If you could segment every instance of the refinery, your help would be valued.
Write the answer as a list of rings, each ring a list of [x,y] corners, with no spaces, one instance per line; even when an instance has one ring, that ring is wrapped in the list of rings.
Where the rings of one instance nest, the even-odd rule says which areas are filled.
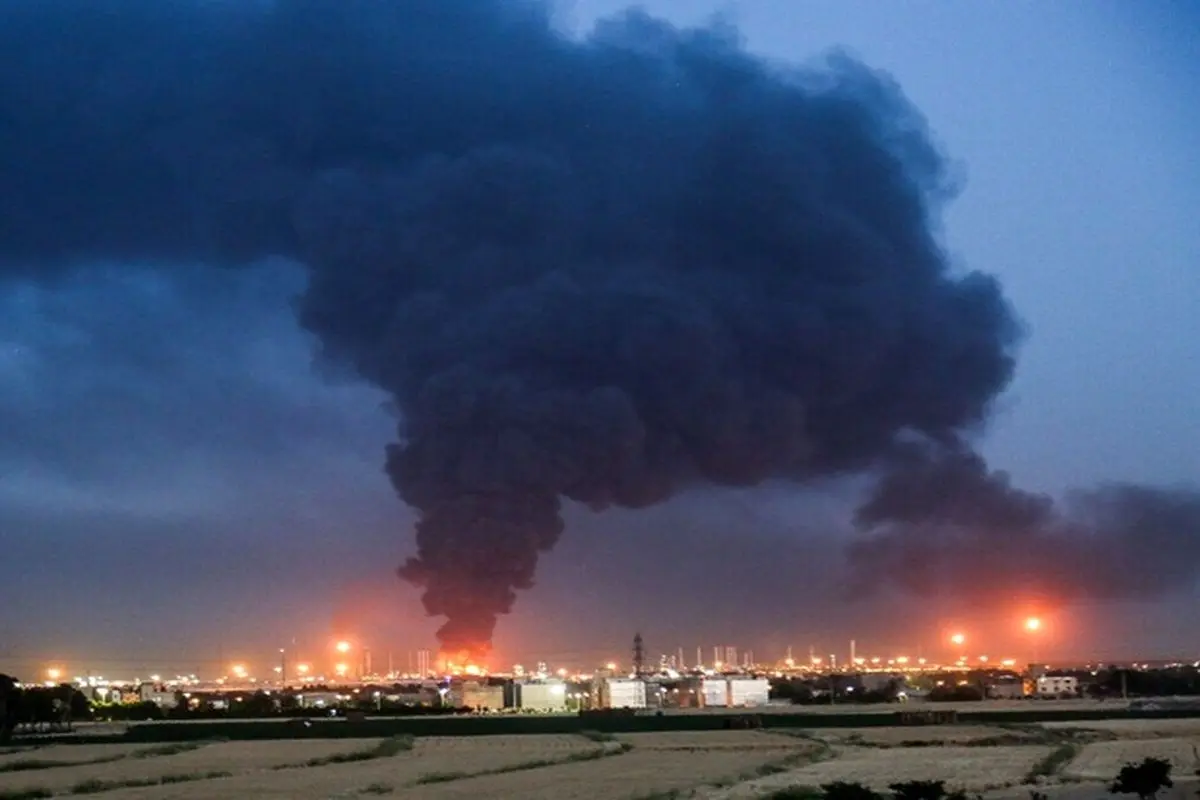
[[[628,664],[611,661],[589,670],[572,670],[540,662],[530,667],[518,664],[501,671],[438,657],[429,649],[406,654],[410,669],[393,670],[394,656],[386,654],[387,670],[375,670],[371,651],[344,639],[330,643],[332,659],[325,669],[304,661],[289,662],[287,649],[280,649],[269,678],[258,678],[244,663],[231,664],[220,677],[150,675],[125,681],[90,675],[70,677],[60,665],[46,668],[44,679],[26,685],[72,685],[98,708],[143,705],[147,716],[181,714],[340,713],[574,713],[611,709],[660,713],[813,704],[909,703],[933,699],[979,700],[1066,699],[1097,695],[1098,676],[1114,669],[1133,671],[1196,669],[1200,662],[1052,665],[963,656],[938,664],[923,657],[858,655],[857,642],[849,641],[848,658],[810,653],[798,660],[789,649],[780,660],[759,664],[753,653],[728,646],[697,648],[689,665],[682,650],[648,659],[641,635],[635,635]],[[953,633],[949,642],[962,646],[965,636]],[[1041,622],[1030,618],[1026,627],[1036,631]]]

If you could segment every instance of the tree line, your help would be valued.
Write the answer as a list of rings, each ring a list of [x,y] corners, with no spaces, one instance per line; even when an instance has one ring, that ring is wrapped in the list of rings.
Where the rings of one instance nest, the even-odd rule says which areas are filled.
[[[67,684],[49,687],[41,686],[23,686],[12,676],[0,674],[0,740],[6,740],[18,733],[52,732],[70,730],[74,721],[91,719],[91,704],[80,691]]]

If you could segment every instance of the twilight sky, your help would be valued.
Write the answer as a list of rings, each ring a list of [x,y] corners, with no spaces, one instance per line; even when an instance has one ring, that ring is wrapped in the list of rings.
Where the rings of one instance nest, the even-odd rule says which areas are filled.
[[[313,359],[314,343],[297,323],[292,305],[305,280],[297,267],[273,261],[250,270],[93,265],[39,284],[16,280],[0,285],[0,605],[0,669],[27,675],[53,661],[77,672],[215,671],[234,660],[264,665],[276,648],[296,642],[304,659],[322,659],[332,636],[352,635],[379,654],[432,646],[435,622],[425,618],[415,589],[396,580],[394,570],[412,551],[412,514],[396,497],[383,471],[383,449],[396,427],[384,393]],[[737,23],[751,50],[776,60],[802,61],[838,46],[894,76],[963,174],[965,190],[946,210],[942,235],[954,262],[996,275],[1028,329],[1013,384],[1000,400],[980,449],[1019,486],[1054,494],[1111,480],[1170,486],[1200,477],[1200,426],[1191,400],[1200,394],[1200,228],[1200,46],[1192,35],[1200,16],[1180,2],[1059,4],[847,2],[652,0],[641,6],[676,23],[698,23],[719,9]],[[497,634],[498,657],[586,664],[623,655],[636,627],[654,651],[729,643],[772,658],[788,646],[842,652],[852,636],[862,652],[937,650],[946,626],[962,626],[993,656],[1022,655],[1013,622],[1025,609],[964,612],[911,600],[847,602],[839,595],[851,508],[849,486],[770,483],[754,490],[694,490],[642,511],[566,511],[567,531]],[[1051,619],[1042,653],[1184,655],[1195,634],[1193,588],[1161,602],[1071,606]],[[626,5],[616,0],[563,0],[563,24],[583,28]]]

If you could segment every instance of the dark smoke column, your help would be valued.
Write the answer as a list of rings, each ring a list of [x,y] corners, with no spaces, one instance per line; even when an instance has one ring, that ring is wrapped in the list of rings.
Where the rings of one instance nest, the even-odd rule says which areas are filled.
[[[323,170],[307,183],[294,216],[303,259],[313,272],[300,317],[332,354],[393,394],[403,420],[386,469],[400,496],[418,512],[417,554],[399,574],[422,588],[427,613],[447,618],[438,635],[449,658],[473,658],[487,652],[498,619],[534,581],[537,562],[562,534],[561,504],[568,499],[595,509],[648,506],[695,485],[750,486],[775,477],[800,481],[867,470],[890,451],[902,430],[947,439],[984,418],[988,403],[1010,380],[1017,329],[996,283],[982,274],[952,275],[931,229],[948,183],[920,117],[887,78],[842,58],[810,71],[781,76],[744,52],[723,31],[679,31],[639,15],[603,25],[587,43],[566,43],[535,19],[482,28],[483,42],[443,42],[470,69],[434,91],[440,105],[413,103],[413,114],[442,135],[426,141],[414,126],[410,158]],[[521,29],[522,52],[510,53],[486,38],[507,36]],[[435,87],[440,62],[404,67]]]
[[[728,29],[680,30],[639,14],[605,22],[584,42],[558,36],[543,4],[513,0],[276,0],[260,3],[201,0],[42,0],[0,4],[0,267],[38,276],[57,267],[106,262],[245,264],[275,254],[302,262],[311,277],[298,312],[328,357],[390,393],[402,422],[386,465],[394,487],[418,511],[418,555],[401,573],[423,587],[426,609],[447,619],[440,635],[447,651],[479,652],[562,530],[560,503],[643,508],[692,485],[750,486],[773,477],[801,481],[862,472],[892,452],[901,433],[947,442],[978,423],[1012,374],[1016,326],[996,282],[983,274],[953,274],[933,231],[950,182],[923,120],[888,78],[844,57],[789,72],[748,55]]]

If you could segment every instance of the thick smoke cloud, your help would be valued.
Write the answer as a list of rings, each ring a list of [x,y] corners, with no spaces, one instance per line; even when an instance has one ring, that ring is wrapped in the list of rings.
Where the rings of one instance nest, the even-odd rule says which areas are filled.
[[[912,447],[896,453],[891,471],[857,514],[857,523],[876,534],[853,544],[849,553],[860,582],[855,593],[891,586],[926,597],[942,597],[983,607],[1007,599],[1030,601],[1046,607],[1088,599],[1151,599],[1194,584],[1200,557],[1200,494],[1183,488],[1161,489],[1115,484],[1075,493],[1061,509],[1049,498],[1012,487],[1005,473],[990,471],[982,459],[972,452]]]
[[[585,42],[568,41],[555,32],[543,6],[503,0],[281,0],[237,3],[206,0],[6,3],[0,13],[0,265],[26,275],[94,259],[238,265],[272,254],[296,258],[311,271],[299,313],[326,353],[392,394],[404,418],[386,468],[400,496],[419,511],[419,554],[401,573],[423,587],[427,611],[448,618],[439,635],[448,650],[483,647],[562,530],[560,504],[567,498],[595,508],[648,506],[694,484],[748,486],[775,476],[803,480],[866,471],[894,453],[899,435],[914,433],[949,448],[985,420],[990,401],[1009,383],[1019,330],[996,282],[984,274],[953,275],[932,231],[954,183],[922,120],[888,77],[841,56],[807,69],[782,70],[749,56],[725,28],[681,31],[638,13],[602,24]],[[892,559],[888,537],[877,558]]]

